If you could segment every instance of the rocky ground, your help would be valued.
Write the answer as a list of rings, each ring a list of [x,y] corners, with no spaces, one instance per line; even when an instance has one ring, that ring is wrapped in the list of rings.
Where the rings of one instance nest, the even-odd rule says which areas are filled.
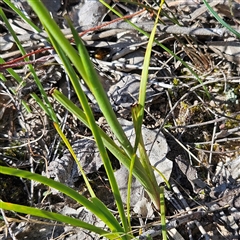
[[[146,140],[146,147],[152,160],[169,180],[173,191],[166,190],[166,213],[168,221],[169,239],[240,239],[240,185],[239,180],[240,170],[239,143],[240,99],[239,54],[240,44],[238,38],[225,29],[209,12],[202,2],[189,0],[177,1],[166,0],[156,35],[156,39],[187,63],[201,79],[202,83],[179,61],[161,47],[154,45],[149,70],[149,80],[143,132]],[[51,122],[32,97],[31,93],[40,94],[26,66],[13,66],[27,85],[21,86],[7,71],[0,68],[0,166],[10,166],[39,173],[71,186],[83,195],[88,196],[80,174],[70,154],[60,140],[55,131]],[[67,13],[80,33],[89,30],[82,37],[115,111],[130,137],[131,114],[129,109],[137,100],[142,66],[148,39],[120,19],[105,26],[100,25],[118,18],[97,1],[64,0],[44,1],[46,6],[68,38],[70,33],[62,16]],[[43,209],[54,211],[82,219],[100,226],[102,223],[97,221],[92,214],[54,190],[49,195],[47,187],[21,179],[0,174],[0,199],[18,204],[33,205]],[[115,208],[102,163],[95,145],[91,139],[91,132],[49,96],[60,122],[87,174],[92,183],[98,197],[111,209]],[[0,217],[0,239],[98,239],[98,237],[82,230],[17,214],[2,211]],[[52,88],[57,88],[78,104],[74,92],[64,71],[53,56],[44,63],[38,62],[34,65],[45,90],[49,92]],[[145,31],[150,32],[156,15],[149,9],[158,7],[156,2],[109,2],[108,3]],[[4,11],[27,52],[45,47],[44,35],[38,36],[1,0],[0,6]],[[220,0],[209,3],[223,20],[239,32],[240,4],[236,1],[231,2]],[[159,233],[159,217],[147,200],[143,204],[148,211],[143,218],[136,217],[143,213],[137,208],[133,208],[133,226],[140,226],[154,236]],[[3,21],[0,21],[0,57],[6,62],[21,56]],[[40,25],[37,18],[24,0],[13,0],[14,4],[32,19],[34,23]],[[107,133],[109,130],[91,94],[87,93],[97,121]],[[126,180],[124,171],[116,160],[112,157],[117,179]],[[132,206],[140,204],[135,195],[143,189],[139,188],[136,193],[132,193]],[[48,51],[36,54],[37,58],[49,56]],[[135,232],[139,239],[145,239],[144,233]],[[31,113],[23,107],[22,100],[30,107]],[[150,11],[142,11],[142,3]],[[126,186],[126,181],[118,182],[120,186]]]

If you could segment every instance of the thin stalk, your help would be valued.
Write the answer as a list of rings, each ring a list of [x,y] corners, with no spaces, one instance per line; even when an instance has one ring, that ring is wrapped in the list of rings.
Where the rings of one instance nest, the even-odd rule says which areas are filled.
[[[79,56],[59,28],[55,21],[54,22],[48,11],[43,4],[39,1],[34,1],[28,0],[29,4],[37,14],[39,18],[51,34],[58,42],[61,47],[68,56],[71,61],[83,78],[93,93],[96,98],[97,102],[113,132],[117,138],[121,145],[126,151],[129,156],[131,157],[133,153],[133,149],[122,128],[117,119],[110,103],[102,86],[100,82],[96,80],[98,77],[95,71],[91,73],[91,69],[95,69],[94,68],[90,60],[84,59],[87,66],[85,65],[87,73],[81,69],[83,69],[81,63],[79,63]],[[83,44],[80,44],[81,52],[85,58],[86,56],[86,50]]]
[[[162,234],[162,238],[163,240],[167,240],[167,235],[166,222],[165,205],[164,192],[164,188],[162,185],[160,188],[160,206],[161,218]]]

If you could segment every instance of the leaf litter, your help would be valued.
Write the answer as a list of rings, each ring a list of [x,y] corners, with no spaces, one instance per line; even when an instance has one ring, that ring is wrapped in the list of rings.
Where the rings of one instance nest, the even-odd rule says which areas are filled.
[[[146,147],[153,165],[158,164],[158,168],[171,183],[172,191],[166,190],[165,194],[169,235],[170,239],[192,239],[218,239],[238,239],[240,234],[239,149],[239,62],[239,40],[219,25],[201,1],[168,1],[163,10],[162,21],[157,32],[157,39],[171,49],[200,75],[212,99],[208,99],[199,83],[181,63],[159,47],[154,45],[149,72],[149,81],[143,131]],[[57,137],[51,125],[29,94],[37,90],[25,67],[19,67],[18,71],[26,82],[26,86],[19,85],[4,71],[5,82],[1,81],[0,91],[0,128],[1,164],[28,169],[33,165],[36,172],[41,173],[74,188],[87,195],[79,173],[71,156]],[[93,31],[82,37],[103,82],[114,109],[126,126],[125,131],[133,141],[130,110],[131,106],[136,101],[143,58],[148,39],[131,29],[124,21],[101,29],[101,32]],[[92,181],[98,196],[114,211],[114,205],[98,151],[88,129],[71,116],[56,103],[52,103],[69,139],[88,176]],[[77,29],[81,24],[83,30],[102,22],[114,19],[114,15],[101,6],[100,11],[94,1],[56,1],[43,1],[62,29],[66,28],[65,23],[60,17],[64,12],[68,12]],[[74,228],[59,226],[45,228],[32,220],[32,223],[22,223],[9,226],[16,239],[22,239],[27,236],[44,240],[48,237],[62,239],[96,239],[97,237]],[[160,228],[158,216],[139,184],[133,179],[131,200],[134,214],[141,215],[136,225],[140,225],[146,231],[138,239],[146,239],[147,233],[159,240]],[[62,196],[57,192],[48,193],[48,189],[35,183],[33,194],[39,193],[34,204],[50,209],[101,224],[84,209]],[[62,69],[57,66],[35,65],[46,92],[55,86],[60,89],[74,101],[76,98]],[[35,34],[18,19],[14,14],[8,13],[23,45],[28,51],[44,46],[44,39]],[[240,3],[234,0],[230,6],[228,1],[221,0],[209,2],[223,19],[236,29],[238,28]],[[1,33],[0,38],[1,46],[0,53],[2,58],[7,61],[20,55],[4,24],[0,22]],[[112,159],[119,185],[122,189],[121,196],[126,196],[126,190],[128,172]],[[132,18],[132,21],[147,31],[151,31],[153,21],[151,13],[145,12]],[[124,14],[130,14],[137,11],[136,5],[110,2],[117,9]],[[87,95],[102,129],[111,134],[90,94]],[[34,17],[25,0],[13,2],[28,16]],[[31,115],[21,108],[20,99],[24,99],[33,111]],[[20,155],[11,148],[18,145],[24,154]],[[6,240],[4,227],[0,227],[0,236]],[[81,18],[83,9],[92,20]],[[18,95],[13,95],[10,89],[15,89]],[[1,198],[6,201],[8,196],[1,194]],[[156,7],[155,3],[150,2],[151,6]],[[1,7],[7,7],[1,2]]]

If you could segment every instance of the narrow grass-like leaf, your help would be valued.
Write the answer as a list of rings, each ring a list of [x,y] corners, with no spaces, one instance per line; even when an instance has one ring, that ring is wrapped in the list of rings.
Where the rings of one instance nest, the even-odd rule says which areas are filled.
[[[105,170],[107,174],[116,203],[118,210],[125,232],[129,232],[129,227],[127,222],[122,201],[116,180],[115,178],[113,169],[111,165],[111,162],[108,155],[102,140],[101,135],[99,131],[92,111],[89,105],[86,97],[81,88],[76,90],[79,91],[79,98],[82,107],[86,116],[89,127],[92,132],[102,160],[104,165]],[[91,69],[88,64],[89,61],[89,57],[86,50],[84,46],[81,42],[76,31],[73,27],[69,22],[75,41],[75,43],[78,49],[82,64],[82,71],[86,72],[86,77],[85,82],[89,81],[89,86],[91,86],[91,80],[94,79],[95,81],[95,85],[98,85],[102,87],[99,80],[97,75],[95,69]],[[89,71],[92,71],[92,75],[90,75]],[[91,62],[89,64],[93,64]]]
[[[162,0],[155,21],[154,26],[152,31],[148,42],[144,59],[143,68],[141,76],[138,105],[137,107],[138,111],[137,112],[135,108],[136,115],[135,124],[136,136],[134,148],[135,150],[138,145],[138,144],[142,129],[142,125],[144,114],[145,102],[147,89],[148,75],[148,70],[150,63],[151,58],[152,46],[153,45],[158,21],[164,0]]]
[[[95,121],[94,117],[90,108],[86,97],[80,86],[79,81],[76,74],[71,65],[67,57],[64,55],[62,50],[58,43],[53,37],[51,33],[47,30],[48,33],[51,41],[53,42],[53,44],[65,67],[66,72],[67,72],[74,87],[77,95],[85,112],[84,116],[86,121],[86,123],[92,131],[96,139],[96,131],[98,135],[99,134],[97,129],[95,128],[97,127]],[[100,146],[98,146],[100,153],[100,154],[104,160],[105,167],[109,169],[106,169],[107,172],[112,171],[112,175],[113,175],[113,171],[111,168],[111,164],[106,151],[104,145],[100,143]],[[81,166],[79,166],[79,163],[75,154],[71,146],[66,138],[61,131],[57,123],[55,126],[57,130],[60,135],[71,153],[78,165],[80,170],[82,170]],[[90,184],[89,184],[87,179],[85,177],[85,181],[90,192],[92,197],[95,199],[95,195],[91,188]],[[123,230],[119,225],[115,225],[116,229],[114,230],[117,231],[123,232]],[[101,141],[102,141],[100,134],[97,138]],[[124,214],[124,209],[122,208],[122,214]],[[69,106],[66,106],[67,109],[69,109]],[[84,172],[83,174],[82,172],[83,176],[85,176]],[[118,199],[115,201],[119,201],[119,197]],[[123,206],[121,201],[120,204]],[[115,190],[116,188],[117,184],[116,186],[115,184]],[[97,142],[98,145],[99,143],[99,142],[95,141]],[[107,214],[107,212],[104,213]]]
[[[131,208],[131,188],[133,175],[133,171],[135,163],[136,157],[137,157],[136,154],[134,154],[131,160],[131,162],[129,170],[128,184],[127,189],[127,217],[129,225],[130,227],[131,225],[131,216],[130,212]]]
[[[0,201],[0,208],[1,208],[5,210],[13,211],[21,213],[28,214],[39,217],[52,220],[61,222],[62,223],[70,224],[72,226],[80,227],[96,233],[100,235],[108,235],[109,239],[116,239],[118,236],[118,234],[113,234],[106,231],[93,225],[89,224],[78,219],[73,218],[68,216],[65,216],[60,214],[47,211],[38,209],[33,207],[29,207],[11,203],[5,202]]]
[[[93,94],[110,127],[113,132],[123,148],[124,148],[130,157],[133,153],[133,150],[131,145],[122,128],[119,123],[115,114],[113,110],[107,95],[99,79],[99,77],[91,61],[88,53],[86,49],[78,35],[78,34],[71,24],[70,25],[74,38],[75,42],[77,46],[81,60],[81,62],[83,65],[83,69],[85,70],[86,76],[85,81],[88,86]]]
[[[164,192],[164,188],[162,185],[160,188],[160,207],[161,205],[160,209],[161,217],[162,235],[162,239],[164,240],[167,240],[167,236],[166,223],[165,205]]]
[[[152,49],[152,45],[154,41],[155,34],[159,16],[161,11],[162,6],[164,2],[163,0],[161,2],[161,3],[160,7],[158,11],[157,17],[155,21],[154,27],[150,36],[145,55],[144,59],[143,68],[141,76],[140,88],[139,93],[139,97],[138,104],[132,107],[132,116],[134,125],[135,133],[136,133],[135,138],[134,151],[139,150],[141,164],[145,170],[147,176],[151,182],[154,192],[152,196],[153,198],[152,199],[156,207],[159,209],[159,196],[160,190],[158,185],[151,165],[147,154],[145,149],[144,142],[142,138],[142,124],[144,115],[144,111],[146,95],[146,90],[148,79],[148,70],[150,63]]]
[[[57,123],[54,122],[54,126],[61,138],[64,142],[68,149],[75,161],[78,167],[78,168],[82,175],[87,188],[91,196],[92,197],[96,197],[96,196],[92,188],[84,171],[81,165],[79,160],[78,160],[76,155],[71,145],[66,137],[63,133],[60,127]]]
[[[41,32],[41,29],[36,26],[31,19],[30,19],[19,9],[9,0],[3,0],[3,2],[4,2],[19,16],[27,23],[37,32]]]
[[[240,33],[234,29],[221,18],[214,9],[210,6],[206,0],[203,0],[204,3],[208,9],[216,19],[219,23],[220,23],[231,32],[237,36],[239,39],[240,37]],[[233,0],[228,0],[231,1]]]
[[[132,171],[134,176],[137,178],[149,195],[153,200],[159,197],[159,193],[157,197],[156,196],[156,192],[158,192],[157,187],[157,186],[153,184],[153,182],[146,173],[146,171],[141,164],[136,155],[136,160]],[[123,163],[128,170],[130,168],[130,164],[131,162],[129,158],[114,142],[111,138],[109,138],[103,130],[99,128],[99,131],[104,142],[104,144],[113,155]],[[87,126],[88,126],[88,124],[85,115],[82,111],[82,110],[77,107],[65,96],[63,94],[56,90],[54,90],[53,95],[61,104],[65,107],[75,116]]]
[[[41,175],[22,170],[8,167],[1,166],[0,168],[0,172],[4,174],[12,175],[14,176],[21,177],[33,180],[44,184],[48,186],[56,189],[67,195],[81,204],[92,210],[93,210],[94,206],[91,202],[81,195],[72,189],[61,183],[48,178]]]
[[[88,75],[83,69],[81,63],[79,60],[79,56],[60,30],[56,22],[54,22],[49,13],[41,2],[36,1],[32,1],[28,0],[29,4],[38,15],[44,26],[45,26],[61,47],[69,58],[78,71],[89,86],[90,89],[94,91],[93,93],[96,98],[103,113],[107,121],[123,148],[125,148],[130,157],[133,153],[133,149],[130,143],[124,133],[114,113],[103,88],[99,82],[98,77],[94,69],[90,60],[85,58],[89,56],[85,49],[84,45],[80,42],[78,42],[78,48],[81,48],[81,55],[82,61],[84,60],[85,64],[84,69],[88,71]],[[94,72],[90,73],[93,68]],[[87,64],[90,63],[90,65]]]
[[[81,204],[88,209],[100,219],[105,223],[109,225],[107,226],[113,231],[117,231],[124,232],[122,228],[117,220],[111,213],[110,211],[106,212],[102,211],[99,211],[99,206],[97,206],[92,202],[87,199],[74,190],[61,183],[48,178],[41,175],[22,170],[1,166],[0,169],[0,173],[6,174],[19,177],[25,178],[39,182],[56,189],[61,192],[65,194],[76,201]]]
[[[147,177],[151,183],[153,194],[151,197],[156,208],[159,209],[159,201],[160,203],[159,196],[160,190],[158,185],[154,174],[153,169],[150,162],[147,154],[142,136],[142,127],[138,133],[138,140],[137,145],[136,145],[139,152],[140,157],[140,161],[145,171],[145,173]],[[137,119],[139,116],[139,110],[138,106],[134,106],[132,109],[132,114],[135,131],[136,133],[137,131],[137,127],[139,127],[138,124]]]
[[[99,82],[98,77],[93,67],[83,43],[75,36],[75,42],[80,53],[80,57],[76,52],[60,30],[57,25],[52,19],[45,7],[38,1],[29,1],[29,3],[37,14],[49,33],[56,41],[63,51],[64,51],[90,88],[99,104],[101,109],[111,128],[127,155],[123,152],[119,151],[122,155],[115,156],[129,168],[130,164],[130,160],[133,155],[133,149],[115,115],[103,89]],[[101,141],[103,135],[98,133],[99,130],[94,120],[91,115],[91,112],[85,103],[84,97],[79,99],[84,110],[84,120],[92,131],[95,139],[100,151],[102,159],[110,166],[105,166],[107,173],[113,174],[106,151]],[[153,195],[156,193],[152,183],[144,173],[145,171],[138,158],[136,156],[136,160],[133,173],[143,185],[153,200],[154,199]],[[104,139],[103,139],[105,146],[112,150],[115,155],[118,149],[113,147],[114,145]],[[121,209],[120,216],[125,231],[128,225],[125,219],[124,213]],[[115,196],[116,201],[121,202],[120,195],[115,190],[117,186],[112,186]],[[60,96],[58,92],[54,91],[53,96]],[[61,101],[63,98],[65,103],[69,103],[68,99],[64,99],[61,95]],[[110,179],[110,184],[114,183],[114,175],[111,181]],[[70,107],[66,104],[67,109]],[[119,158],[123,156],[123,159]],[[75,34],[73,28],[73,33]]]

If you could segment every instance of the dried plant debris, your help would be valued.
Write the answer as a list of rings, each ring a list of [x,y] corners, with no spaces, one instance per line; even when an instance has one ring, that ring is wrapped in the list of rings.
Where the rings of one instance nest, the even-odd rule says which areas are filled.
[[[240,43],[235,41],[215,41],[213,42],[208,42],[207,44],[209,48],[215,52],[215,53],[231,62],[238,64],[240,63],[240,54],[239,49]]]
[[[78,170],[77,166],[71,155],[68,150],[63,152],[61,157],[58,157],[51,162],[50,163],[47,169],[46,175],[50,177],[59,182],[64,183],[70,186],[74,186],[74,182],[76,182],[81,174]],[[102,161],[94,140],[88,139],[80,139],[72,144],[72,147],[78,159],[79,159],[80,163],[86,174],[91,174],[89,173],[97,172],[102,165]]]
[[[140,81],[139,76],[138,76],[130,74],[125,76],[119,81],[111,87],[110,88],[108,92],[109,97],[112,104],[119,112],[122,112],[130,114],[130,110],[132,105],[136,103],[138,99],[138,94],[140,85]],[[148,104],[156,100],[161,93],[161,88],[158,92],[157,88],[158,86],[155,88],[151,87],[155,84],[148,84],[147,88],[146,99],[146,104]]]
[[[240,201],[239,192],[240,162],[239,158],[240,134],[240,98],[239,39],[219,24],[201,1],[186,0],[180,1],[166,0],[156,32],[156,39],[187,63],[198,75],[202,82],[200,83],[187,67],[158,45],[154,43],[150,63],[143,133],[151,163],[159,169],[171,183],[172,191],[165,190],[167,221],[167,227],[170,239],[238,239],[240,235]],[[120,20],[97,1],[64,0],[44,1],[44,3],[68,39],[72,38],[71,32],[62,16],[67,12],[78,32],[88,31],[82,37],[100,77],[113,108],[131,141],[134,142],[133,125],[127,121],[131,119],[131,107],[137,101],[142,69],[148,38],[135,30],[125,21]],[[26,65],[10,65],[18,73],[24,84],[17,83],[5,68],[1,68],[0,103],[0,164],[35,171],[70,186],[87,195],[81,181],[81,175],[74,160],[58,138],[50,121],[31,96],[32,92],[41,96]],[[99,197],[109,208],[114,209],[112,194],[108,187],[98,150],[89,130],[80,123],[49,96],[50,100],[79,160],[85,171],[92,180],[93,187]],[[32,57],[37,74],[46,92],[56,87],[80,106],[64,70],[51,52],[45,50]],[[31,236],[40,239],[52,238],[65,239],[95,239],[99,237],[75,228],[62,226],[42,225],[26,222],[10,226],[17,239]],[[137,237],[140,239],[147,239],[147,234],[158,240],[162,229],[157,215],[139,183],[133,178],[131,204],[135,213],[142,216],[136,221],[146,232]],[[39,204],[42,200],[41,207],[49,207],[53,211],[84,219],[102,226],[87,210],[74,205],[71,201],[53,190],[47,197],[42,193],[47,191],[45,187],[34,184],[34,204]],[[36,33],[1,1],[0,6],[9,10],[6,14],[21,43],[28,53],[47,46],[47,36],[46,32]],[[240,1],[218,0],[208,2],[225,22],[239,32],[240,12]],[[14,39],[9,33],[4,21],[0,21],[0,57],[7,62],[21,56]],[[23,196],[27,199],[27,183],[15,184],[15,195],[5,190],[8,185],[3,182],[15,182],[16,178],[1,178],[3,183],[0,198],[18,199],[22,203]],[[152,31],[154,20],[154,11],[145,11],[131,17],[131,21],[148,33]],[[100,126],[109,136],[113,137],[86,85],[81,84],[94,111],[95,117]],[[111,6],[124,15],[131,15],[141,9],[139,2],[134,4],[108,1]],[[123,198],[126,199],[128,172],[123,166],[116,166],[116,174]],[[38,20],[28,5],[26,0],[11,0],[26,16],[40,26]],[[32,113],[27,112],[20,104],[23,99],[29,107]],[[156,2],[147,1],[148,9],[157,7]],[[0,239],[6,239],[4,231],[0,226]],[[160,132],[165,127],[165,136]],[[157,175],[160,184],[164,181]],[[105,25],[110,20],[115,21]]]

